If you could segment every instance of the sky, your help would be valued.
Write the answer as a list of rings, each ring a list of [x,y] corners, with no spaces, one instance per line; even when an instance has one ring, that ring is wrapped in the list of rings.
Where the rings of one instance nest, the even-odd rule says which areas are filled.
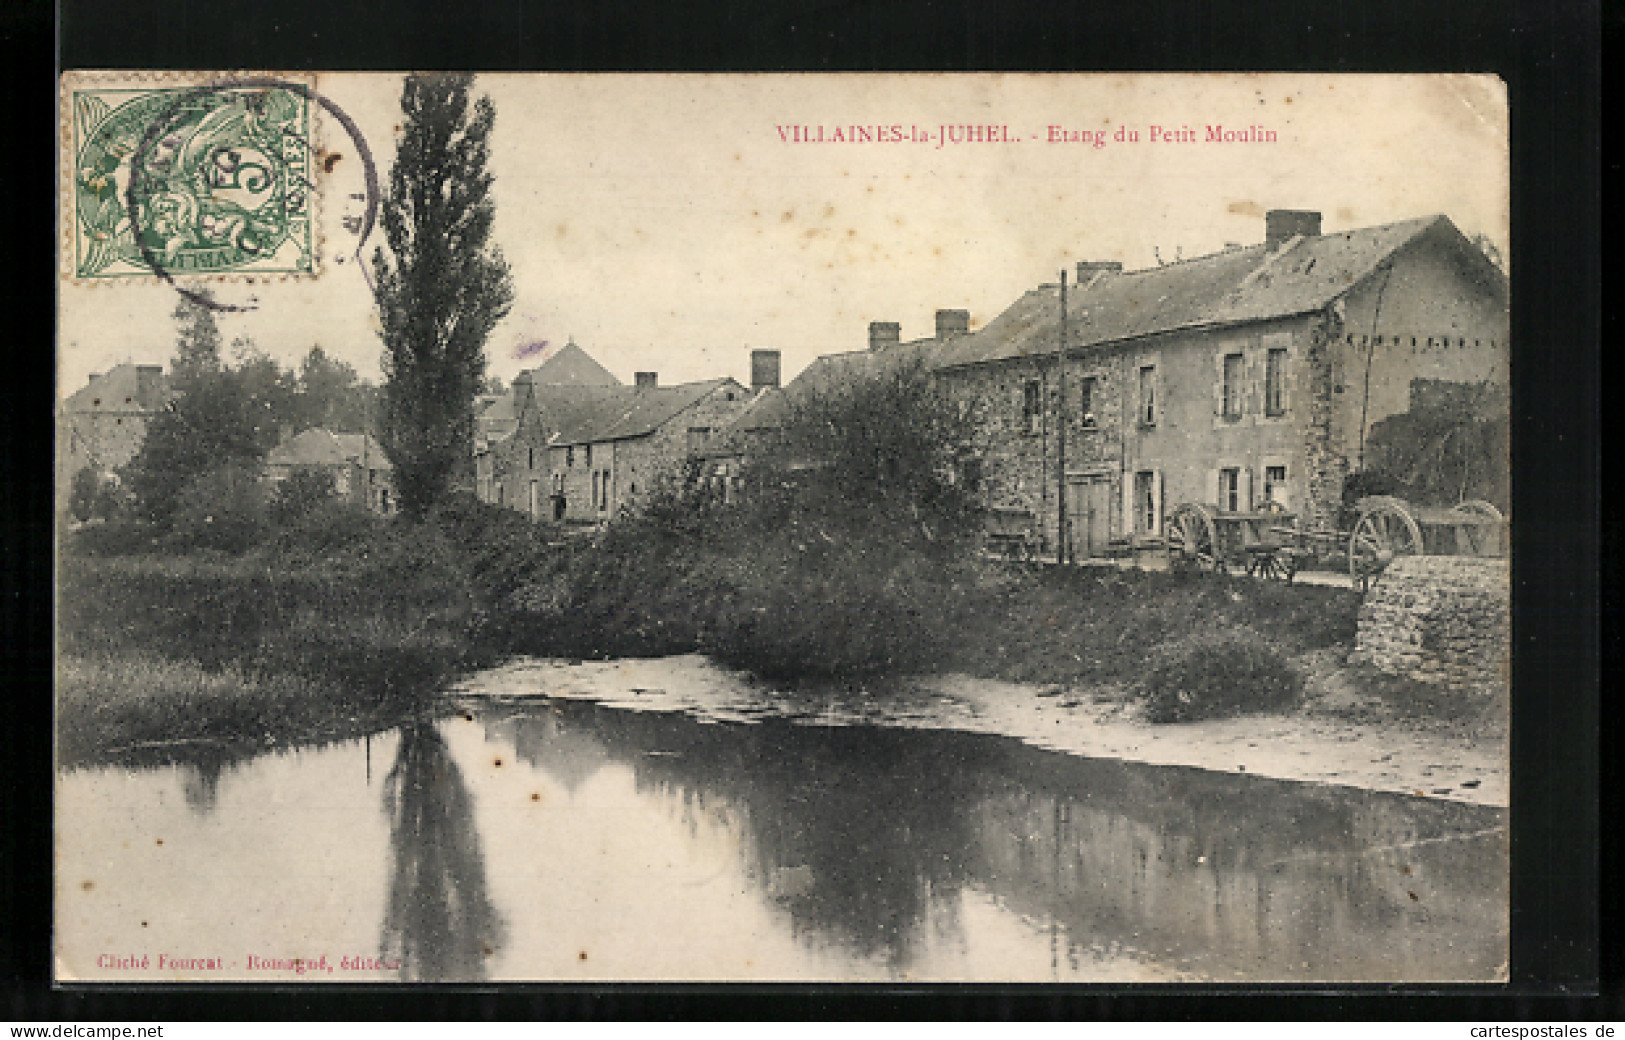
[[[1077,260],[1120,260],[1128,270],[1262,240],[1266,209],[1317,209],[1326,233],[1440,213],[1509,254],[1507,115],[1504,87],[1494,77],[1343,75],[612,75],[502,74],[476,78],[497,108],[491,164],[497,213],[493,239],[513,269],[515,306],[487,343],[490,371],[506,380],[572,339],[627,383],[635,371],[657,371],[663,384],[729,375],[748,382],[751,348],[780,349],[786,381],[820,355],[864,348],[869,321],[900,321],[905,340],[932,335],[937,308],[969,309],[973,329]],[[335,120],[319,117],[319,143],[333,170],[320,174],[321,271],[314,278],[213,284],[222,300],[248,309],[219,315],[223,342],[245,339],[290,367],[316,343],[376,380],[382,348],[370,289],[344,218],[360,213],[365,188],[358,148]],[[118,362],[167,363],[173,352],[175,289],[162,284],[84,284],[59,281],[59,392],[63,397]],[[354,120],[385,184],[401,119],[399,74],[320,74],[315,89]],[[1205,141],[1208,126],[1273,132],[1274,141]],[[974,142],[942,141],[941,127],[994,127]],[[845,141],[854,125],[886,140]]]

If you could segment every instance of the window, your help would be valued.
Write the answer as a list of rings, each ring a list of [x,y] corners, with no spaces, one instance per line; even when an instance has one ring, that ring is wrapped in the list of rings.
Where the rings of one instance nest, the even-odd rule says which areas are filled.
[[[1092,378],[1083,378],[1080,384],[1080,424],[1083,429],[1096,429],[1096,421],[1093,409],[1093,400],[1096,380]]]
[[[1264,477],[1263,496],[1266,504],[1272,503],[1284,508],[1287,506],[1286,469],[1284,465],[1264,466]]]
[[[1243,379],[1244,357],[1239,352],[1223,355],[1222,364],[1222,415],[1228,421],[1240,420],[1243,410]]]
[[[1219,478],[1219,505],[1222,510],[1233,512],[1239,511],[1241,507],[1240,492],[1240,468],[1227,468],[1220,470]]]
[[[1157,526],[1156,501],[1155,490],[1156,483],[1154,471],[1139,471],[1134,476],[1134,511],[1136,531],[1143,534],[1155,533]]]
[[[1146,365],[1139,368],[1138,383],[1139,421],[1142,426],[1155,426],[1157,421],[1156,376],[1156,366]]]
[[[1023,389],[1023,413],[1024,423],[1027,433],[1034,435],[1042,431],[1042,396],[1041,385],[1038,380],[1026,380]]]
[[[586,466],[590,468],[593,463],[593,448],[591,444],[587,444],[584,449],[584,462]]]
[[[600,474],[595,471],[591,474],[591,500],[595,509],[599,509],[600,493]]]
[[[573,467],[574,461],[574,451],[573,446],[567,446],[565,449],[565,463],[566,467]]]
[[[697,454],[703,451],[710,437],[711,429],[702,427],[690,427],[688,431],[688,453]]]
[[[1266,358],[1265,385],[1265,413],[1270,416],[1279,416],[1285,413],[1285,398],[1284,385],[1287,351],[1281,348],[1272,348],[1267,351]]]
[[[609,509],[610,471],[604,470],[596,473],[598,490],[597,497],[597,508],[599,512],[605,512]]]
[[[533,446],[528,449],[528,459],[527,468],[534,471],[535,465],[535,450]]]

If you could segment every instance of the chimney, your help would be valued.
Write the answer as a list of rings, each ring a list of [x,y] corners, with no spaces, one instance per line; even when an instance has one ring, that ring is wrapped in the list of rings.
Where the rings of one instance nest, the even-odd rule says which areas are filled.
[[[635,373],[635,387],[640,390],[650,389],[654,389],[658,387],[658,376],[656,372],[642,371]]]
[[[1266,248],[1272,252],[1295,236],[1313,237],[1321,234],[1321,215],[1318,211],[1296,210],[1268,210],[1266,214]]]
[[[751,390],[757,394],[766,389],[778,388],[780,384],[780,351],[769,349],[757,349],[751,351]]]
[[[969,310],[957,309],[938,309],[935,316],[936,338],[939,342],[968,333],[969,319]]]
[[[1120,273],[1124,267],[1121,261],[1079,261],[1076,265],[1076,279],[1078,286],[1082,287],[1100,273]]]
[[[875,321],[869,324],[869,349],[873,351],[881,350],[900,344],[900,323]]]

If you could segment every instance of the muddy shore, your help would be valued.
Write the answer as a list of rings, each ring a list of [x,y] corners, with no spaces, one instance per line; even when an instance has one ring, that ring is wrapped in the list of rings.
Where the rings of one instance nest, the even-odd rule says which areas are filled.
[[[1343,699],[1334,681],[1311,681],[1310,697],[1294,712],[1174,724],[1154,724],[1139,718],[1133,705],[1112,688],[1089,690],[950,675],[919,677],[888,684],[885,690],[834,687],[797,691],[772,690],[696,654],[668,658],[581,662],[526,658],[469,677],[454,688],[456,695],[506,701],[548,697],[590,700],[627,710],[684,712],[702,721],[747,723],[784,716],[806,725],[865,725],[956,730],[1009,736],[1043,748],[1084,756],[1230,772],[1490,806],[1509,805],[1508,749],[1504,736],[1466,733],[1440,724],[1391,717]]]

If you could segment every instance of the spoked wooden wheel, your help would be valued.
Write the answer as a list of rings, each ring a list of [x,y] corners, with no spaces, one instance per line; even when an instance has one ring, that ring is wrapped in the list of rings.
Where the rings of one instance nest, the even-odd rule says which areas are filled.
[[[1297,558],[1288,551],[1254,553],[1249,560],[1247,573],[1251,576],[1290,583],[1294,578],[1297,568]]]
[[[1419,554],[1422,550],[1422,533],[1402,501],[1390,498],[1371,498],[1362,503],[1361,511],[1350,538],[1348,551],[1351,576],[1357,589],[1363,593],[1369,588],[1370,583],[1396,556]]]
[[[1167,526],[1167,538],[1170,563],[1177,570],[1215,571],[1219,569],[1216,529],[1210,512],[1201,504],[1187,503],[1179,506],[1169,518]]]
[[[1464,500],[1450,511],[1472,522],[1457,525],[1457,549],[1476,556],[1498,556],[1502,554],[1503,534],[1505,519],[1499,509],[1490,502],[1480,499]]]

